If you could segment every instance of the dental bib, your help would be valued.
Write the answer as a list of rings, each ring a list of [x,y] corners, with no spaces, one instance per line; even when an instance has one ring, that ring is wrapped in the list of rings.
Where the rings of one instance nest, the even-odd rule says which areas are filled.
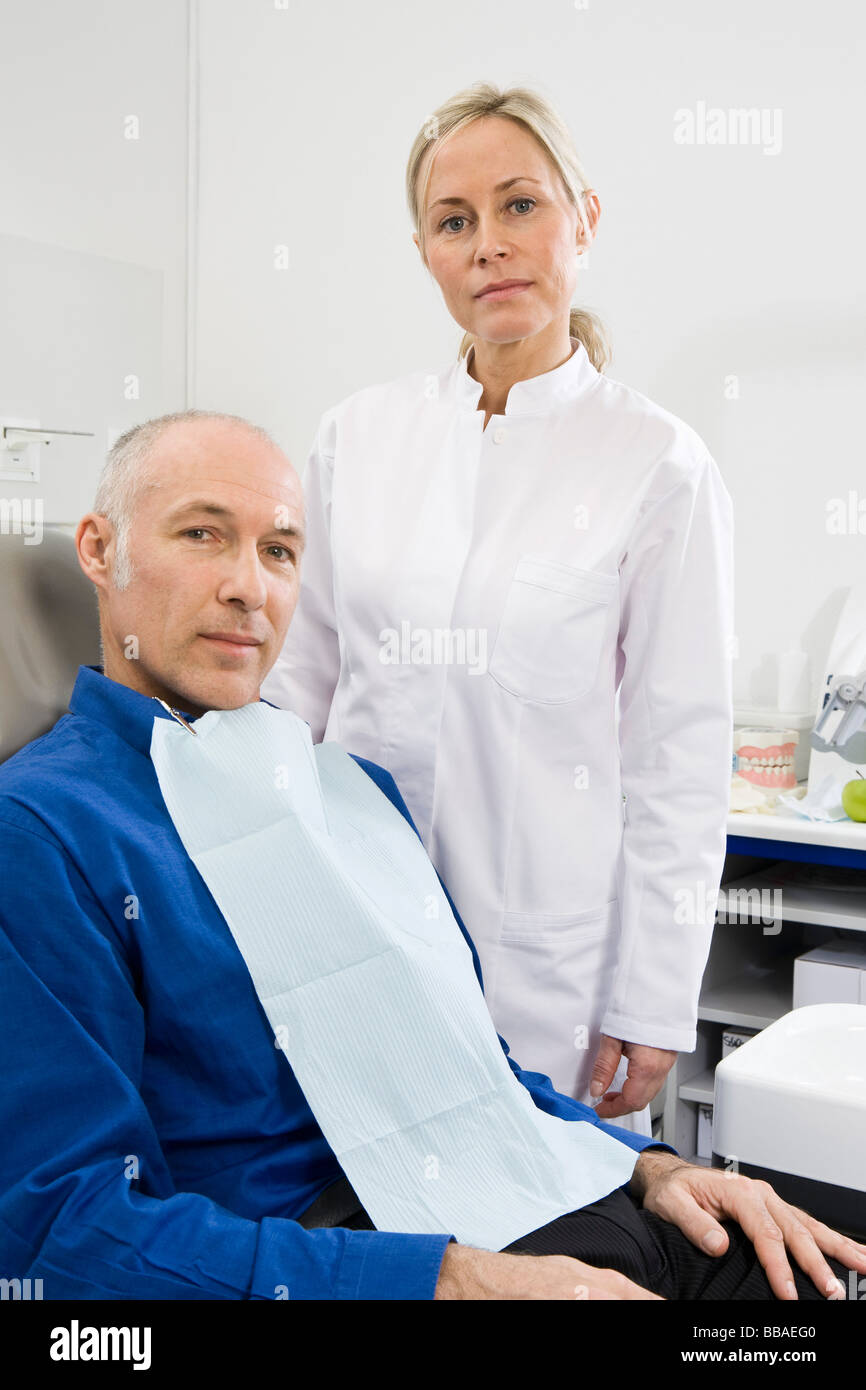
[[[166,806],[183,844],[226,920],[272,1029],[339,1164],[378,1229],[408,1233],[450,1233],[464,1243],[496,1251],[557,1217],[599,1199],[630,1179],[638,1154],[589,1122],[563,1120],[539,1110],[509,1067],[481,992],[468,947],[422,844],[406,821],[365,772],[336,743],[312,744],[309,727],[293,713],[259,702],[228,711],[210,710],[190,727],[156,716],[149,750]]]

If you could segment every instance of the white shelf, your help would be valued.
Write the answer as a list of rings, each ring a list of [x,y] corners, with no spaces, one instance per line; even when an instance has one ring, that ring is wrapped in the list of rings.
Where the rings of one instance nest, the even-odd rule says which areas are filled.
[[[752,966],[741,975],[722,982],[702,992],[698,1008],[698,1018],[703,1020],[760,1029],[765,1027],[791,1010],[793,995],[793,957],[781,957],[772,967],[760,968]]]
[[[829,847],[854,849],[866,852],[866,822],[855,822],[848,819],[832,822],[814,822],[786,808],[772,812],[729,812],[727,820],[727,833],[731,836],[744,836],[758,840],[767,839]]]
[[[743,893],[751,889],[771,891],[776,888],[781,889],[780,920],[784,922],[798,922],[854,931],[866,931],[866,887],[857,887],[857,880],[848,869],[831,870],[821,865],[805,865],[798,862],[776,864],[749,874],[740,879],[725,882],[718,894],[719,912],[727,912],[729,892]],[[771,906],[774,900],[769,898],[766,905]],[[736,907],[736,898],[729,906]]]
[[[693,1101],[712,1106],[714,1097],[714,1068],[704,1071],[680,1085],[678,1089],[678,1095],[681,1100]]]

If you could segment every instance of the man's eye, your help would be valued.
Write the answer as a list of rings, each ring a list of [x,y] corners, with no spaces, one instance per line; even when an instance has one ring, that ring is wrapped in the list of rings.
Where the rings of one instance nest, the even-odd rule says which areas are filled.
[[[283,563],[294,562],[295,558],[294,552],[287,547],[275,543],[267,547],[269,553],[275,551],[280,552],[278,557]],[[184,537],[195,539],[200,536],[206,538],[212,536],[212,532],[208,528],[197,527],[193,528],[189,528],[182,533]]]

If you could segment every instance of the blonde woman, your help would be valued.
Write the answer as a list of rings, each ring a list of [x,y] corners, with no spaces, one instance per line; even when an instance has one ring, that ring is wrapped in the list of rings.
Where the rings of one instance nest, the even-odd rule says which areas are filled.
[[[729,649],[732,626],[731,502],[717,468],[696,431],[650,400],[603,374],[607,350],[595,316],[571,307],[583,251],[594,238],[600,211],[562,120],[538,94],[479,84],[444,103],[416,138],[408,162],[407,187],[416,245],[463,337],[457,364],[359,390],[323,415],[304,475],[309,534],[299,604],[286,647],[262,693],[310,721],[314,739],[334,739],[392,772],[426,846],[479,950],[490,1012],[521,1065],[548,1074],[557,1088],[591,1104],[607,1119],[649,1134],[649,1108],[678,1052],[694,1050],[699,986],[710,940],[724,851],[732,734]]]

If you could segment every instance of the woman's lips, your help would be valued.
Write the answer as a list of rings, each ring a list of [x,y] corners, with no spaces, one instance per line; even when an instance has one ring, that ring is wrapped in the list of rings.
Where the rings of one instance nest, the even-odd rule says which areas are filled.
[[[530,288],[532,282],[525,282],[499,288],[493,288],[486,291],[479,295],[478,298],[484,301],[500,300],[512,297]]]

